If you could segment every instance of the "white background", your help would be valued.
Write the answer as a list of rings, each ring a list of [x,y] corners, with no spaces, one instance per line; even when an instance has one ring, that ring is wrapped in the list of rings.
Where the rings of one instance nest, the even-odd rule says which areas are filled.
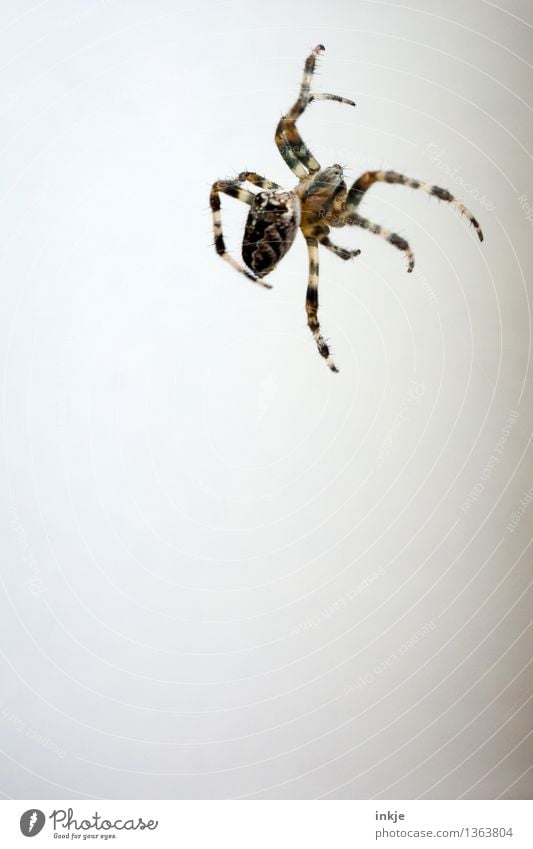
[[[531,632],[532,504],[530,342],[531,186],[531,6],[524,2],[315,2],[45,2],[1,2],[0,96],[1,350],[3,391],[0,793],[14,798],[530,798]],[[320,41],[326,46],[313,87],[354,98],[358,108],[316,102],[299,123],[305,139],[323,165],[341,161],[352,181],[367,168],[390,168],[448,187],[470,207],[484,228],[485,242],[445,203],[402,187],[376,186],[369,192],[361,212],[408,238],[418,261],[412,276],[398,250],[359,230],[333,232],[338,244],[361,247],[361,256],[346,264],[325,251],[321,256],[320,317],[341,373],[328,372],[306,327],[307,256],[301,237],[271,278],[273,292],[253,286],[215,256],[208,196],[212,181],[252,168],[289,187],[296,181],[272,141],[277,120],[296,98],[305,56]],[[228,243],[237,256],[247,208],[226,197],[222,212]]]

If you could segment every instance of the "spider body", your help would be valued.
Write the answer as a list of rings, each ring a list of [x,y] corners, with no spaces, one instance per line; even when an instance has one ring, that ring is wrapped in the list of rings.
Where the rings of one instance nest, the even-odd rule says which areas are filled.
[[[260,192],[254,196],[246,223],[242,248],[242,257],[247,266],[261,279],[273,270],[292,245],[296,236],[301,217],[301,204],[295,193],[277,190]]]
[[[298,98],[287,114],[280,119],[275,134],[275,141],[282,156],[299,181],[292,191],[284,190],[277,184],[253,172],[242,172],[237,179],[216,181],[212,186],[210,200],[217,253],[237,270],[257,284],[271,288],[263,279],[275,268],[291,247],[300,228],[308,246],[309,270],[306,303],[307,320],[319,352],[333,372],[337,370],[321,332],[318,317],[318,287],[319,267],[318,246],[322,245],[345,261],[360,254],[359,249],[348,249],[335,244],[329,239],[330,228],[356,226],[380,236],[406,255],[409,273],[414,268],[414,255],[405,239],[360,215],[359,207],[367,191],[376,183],[399,184],[424,191],[448,203],[469,219],[482,242],[483,236],[477,220],[448,190],[392,171],[366,171],[348,190],[340,164],[322,168],[301,138],[296,125],[297,120],[312,101],[331,100],[355,106],[353,101],[331,94],[311,94],[310,87],[317,56],[324,51],[323,45],[318,45],[307,58]],[[220,216],[220,192],[236,198],[250,206],[243,239],[242,254],[245,266],[240,265],[226,250]],[[255,194],[242,186],[245,181],[263,190]]]

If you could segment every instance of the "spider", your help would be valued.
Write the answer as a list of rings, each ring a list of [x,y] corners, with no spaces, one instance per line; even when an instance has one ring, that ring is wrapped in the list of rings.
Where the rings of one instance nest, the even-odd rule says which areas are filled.
[[[406,255],[409,273],[414,269],[414,256],[406,240],[397,234],[361,216],[358,210],[367,190],[376,183],[399,184],[422,190],[448,203],[469,219],[482,242],[483,236],[480,226],[470,211],[446,189],[391,171],[368,171],[362,174],[348,190],[343,177],[343,168],[338,163],[323,169],[302,139],[295,123],[312,101],[329,100],[355,106],[352,100],[331,93],[312,94],[310,89],[317,58],[326,49],[320,43],[306,59],[299,95],[295,103],[277,125],[275,142],[283,158],[300,182],[291,192],[254,172],[244,171],[236,179],[218,180],[211,186],[210,205],[212,211],[216,253],[249,279],[266,288],[273,288],[262,279],[275,268],[293,244],[298,228],[302,231],[308,247],[309,273],[306,300],[307,321],[319,352],[333,372],[338,372],[321,331],[318,316],[319,244],[344,260],[359,256],[360,250],[341,247],[330,240],[329,235],[331,227],[356,226],[380,236]],[[220,192],[236,198],[250,206],[242,247],[242,257],[247,268],[240,264],[227,252],[222,231]],[[245,181],[263,190],[255,194],[242,186]]]

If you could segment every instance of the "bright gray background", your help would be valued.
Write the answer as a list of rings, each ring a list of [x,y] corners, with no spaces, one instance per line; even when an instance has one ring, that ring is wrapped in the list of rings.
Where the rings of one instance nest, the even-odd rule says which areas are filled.
[[[379,2],[375,0],[194,3],[146,0],[2,2],[0,6],[1,234],[3,412],[0,790],[5,797],[520,798],[531,796],[531,656],[532,421],[530,273],[533,236],[531,165],[532,4],[509,0]],[[444,185],[461,197],[484,226],[482,246],[464,218],[432,197],[400,187],[375,186],[366,198],[364,213],[409,238],[418,263],[412,276],[398,251],[362,231],[335,231],[338,243],[362,247],[361,257],[346,264],[329,254],[321,257],[321,320],[341,373],[331,375],[317,354],[305,321],[306,251],[301,238],[271,278],[272,292],[253,287],[215,256],[207,194],[212,180],[252,168],[290,187],[295,181],[272,142],[276,121],[295,99],[305,56],[318,41],[326,44],[314,87],[354,98],[357,110],[333,103],[313,103],[300,128],[322,164],[344,163],[352,180],[366,168],[391,168]],[[223,200],[228,242],[237,254],[246,207]]]

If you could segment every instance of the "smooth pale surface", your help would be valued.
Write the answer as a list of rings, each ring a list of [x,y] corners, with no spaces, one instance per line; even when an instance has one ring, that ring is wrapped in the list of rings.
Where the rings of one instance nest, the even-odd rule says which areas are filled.
[[[529,270],[532,262],[531,107],[531,7],[521,2],[311,2],[12,1],[0,7],[1,233],[3,411],[0,792],[7,797],[272,798],[531,798],[530,652],[532,488]],[[215,256],[208,197],[211,181],[252,168],[289,187],[296,182],[272,142],[276,121],[297,95],[304,58],[319,41],[325,44],[314,88],[354,98],[358,108],[315,102],[300,123],[303,136],[323,165],[342,162],[351,180],[367,169],[390,168],[442,185],[458,195],[480,220],[485,242],[446,204],[402,187],[375,186],[361,212],[409,239],[418,263],[411,276],[399,251],[360,230],[333,231],[337,243],[363,250],[350,264],[321,252],[320,318],[341,374],[330,374],[315,349],[305,318],[306,250],[301,237],[272,276],[273,292],[254,287]],[[226,197],[222,213],[228,244],[237,256],[247,208]]]

